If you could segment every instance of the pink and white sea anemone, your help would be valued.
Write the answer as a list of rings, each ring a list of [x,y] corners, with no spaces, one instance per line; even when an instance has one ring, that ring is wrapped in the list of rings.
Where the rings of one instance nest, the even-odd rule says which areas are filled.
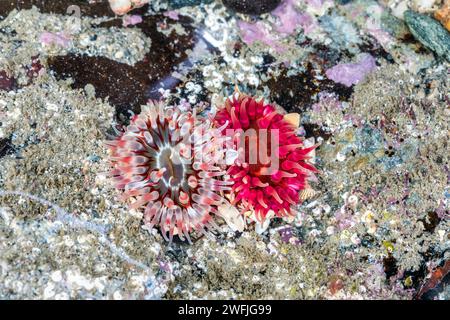
[[[223,192],[231,190],[230,186],[231,182],[226,180],[226,173],[220,165],[225,151],[221,147],[227,138],[220,133],[224,127],[214,129],[210,120],[197,117],[194,111],[183,111],[177,106],[165,106],[163,102],[150,102],[142,108],[142,112],[132,117],[131,122],[117,138],[107,142],[110,152],[110,160],[112,168],[110,175],[117,189],[123,190],[122,199],[130,201],[132,209],[142,210],[144,223],[149,229],[158,226],[164,238],[170,242],[176,233],[183,241],[185,237],[190,242],[190,232],[197,231],[209,236],[209,231],[217,227],[211,214],[218,214],[217,208],[224,203]]]

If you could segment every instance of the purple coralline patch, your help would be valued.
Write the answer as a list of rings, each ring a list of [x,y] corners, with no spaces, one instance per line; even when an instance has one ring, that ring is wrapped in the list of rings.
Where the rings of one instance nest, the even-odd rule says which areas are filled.
[[[373,71],[376,67],[376,61],[370,54],[366,54],[358,63],[353,63],[339,64],[331,68],[326,71],[326,76],[337,83],[341,83],[348,87],[358,83],[365,79],[366,75]]]
[[[337,210],[334,214],[335,219],[337,223],[337,228],[338,226],[339,230],[344,230],[349,229],[355,226],[356,222],[354,216],[353,216],[351,211],[347,210],[345,206],[342,206],[341,208]]]
[[[317,9],[321,8],[323,5],[325,1],[321,0],[306,0],[306,1],[308,5]]]
[[[339,110],[343,108],[338,96],[336,94],[325,91],[318,93],[319,98],[319,102],[312,105],[311,109],[315,112],[317,113],[326,112],[330,110]]]
[[[277,7],[272,13],[273,15],[277,16],[280,22],[276,29],[280,33],[288,35],[292,34],[296,29],[297,27],[301,26],[304,30],[305,34],[308,34],[311,30],[312,26],[314,25],[314,21],[310,15],[306,13],[301,13],[296,10],[293,0],[286,0]]]
[[[143,21],[142,16],[138,15],[128,15],[123,18],[123,26],[125,27],[135,25],[140,23]]]
[[[40,42],[46,45],[56,44],[57,45],[65,48],[66,46],[67,48],[70,43],[70,41],[69,37],[62,33],[58,32],[59,33],[54,33],[46,31],[41,34],[40,38]]]
[[[251,45],[256,41],[259,41],[269,46],[273,47],[276,51],[280,52],[286,50],[278,42],[276,38],[271,34],[267,25],[260,21],[253,23],[249,23],[242,21],[238,21],[238,26],[241,32],[242,39],[246,44]]]
[[[173,20],[179,20],[179,16],[178,11],[172,10],[166,12],[165,11],[164,16],[171,18]]]
[[[293,232],[292,227],[288,226],[287,226],[279,229],[278,231],[280,235],[281,239],[284,243],[288,243],[292,244],[297,245],[301,244],[301,241],[295,236]]]

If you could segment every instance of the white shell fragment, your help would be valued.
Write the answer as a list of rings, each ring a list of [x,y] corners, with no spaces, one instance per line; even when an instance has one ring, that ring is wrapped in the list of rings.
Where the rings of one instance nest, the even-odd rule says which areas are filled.
[[[234,231],[237,231],[242,232],[245,228],[245,224],[244,220],[242,216],[239,212],[236,207],[232,206],[229,202],[225,202],[225,203],[219,206],[218,205],[218,210],[220,217],[222,217],[230,228]]]
[[[284,115],[284,120],[285,120],[290,123],[296,127],[299,127],[300,123],[300,114],[296,113],[291,113]]]

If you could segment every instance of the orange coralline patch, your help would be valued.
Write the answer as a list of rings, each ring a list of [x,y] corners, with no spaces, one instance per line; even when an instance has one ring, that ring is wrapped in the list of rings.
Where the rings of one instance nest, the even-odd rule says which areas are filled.
[[[438,10],[434,13],[434,17],[441,22],[444,27],[449,31],[450,31],[450,0],[446,0],[440,9]]]
[[[447,260],[443,266],[441,267],[436,268],[435,270],[431,272],[429,277],[424,284],[423,284],[416,297],[420,299],[426,292],[435,288],[440,284],[443,279],[450,271],[450,260]]]
[[[344,283],[341,278],[341,277],[337,275],[333,275],[330,279],[330,281],[328,286],[329,292],[330,290],[331,295],[334,295],[344,288]]]

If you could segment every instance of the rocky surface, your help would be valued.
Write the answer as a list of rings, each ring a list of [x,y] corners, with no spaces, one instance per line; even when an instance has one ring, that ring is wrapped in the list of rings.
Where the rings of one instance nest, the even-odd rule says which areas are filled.
[[[234,1],[157,1],[117,18],[104,1],[0,1],[0,212],[0,299],[206,299],[449,299],[450,224],[448,202],[449,194],[449,32],[432,17],[444,2],[406,1],[406,8],[391,0],[320,1],[284,0],[275,9],[266,5],[266,1],[252,1],[251,12],[233,8]],[[108,170],[105,140],[150,98],[186,104],[208,110],[233,92],[236,85],[240,90],[275,103],[288,112],[300,113],[299,134],[319,146],[315,152],[315,164],[321,172],[309,182],[313,188],[293,219],[275,219],[262,229],[250,224],[244,232],[234,232],[222,221],[214,241],[195,234],[193,245],[177,241],[169,246],[156,229],[150,232],[142,228],[142,215],[119,200],[120,193],[112,188],[104,175]]]
[[[412,34],[426,47],[433,51],[439,56],[444,58],[450,61],[450,33],[435,20],[433,18],[415,13],[414,11],[409,10],[404,13],[405,20]]]
[[[223,4],[227,7],[236,12],[245,14],[254,15],[258,15],[269,12],[275,9],[279,5],[281,1],[275,0],[277,1],[269,0],[254,0],[256,1],[244,0],[239,1],[237,0],[223,0]]]

